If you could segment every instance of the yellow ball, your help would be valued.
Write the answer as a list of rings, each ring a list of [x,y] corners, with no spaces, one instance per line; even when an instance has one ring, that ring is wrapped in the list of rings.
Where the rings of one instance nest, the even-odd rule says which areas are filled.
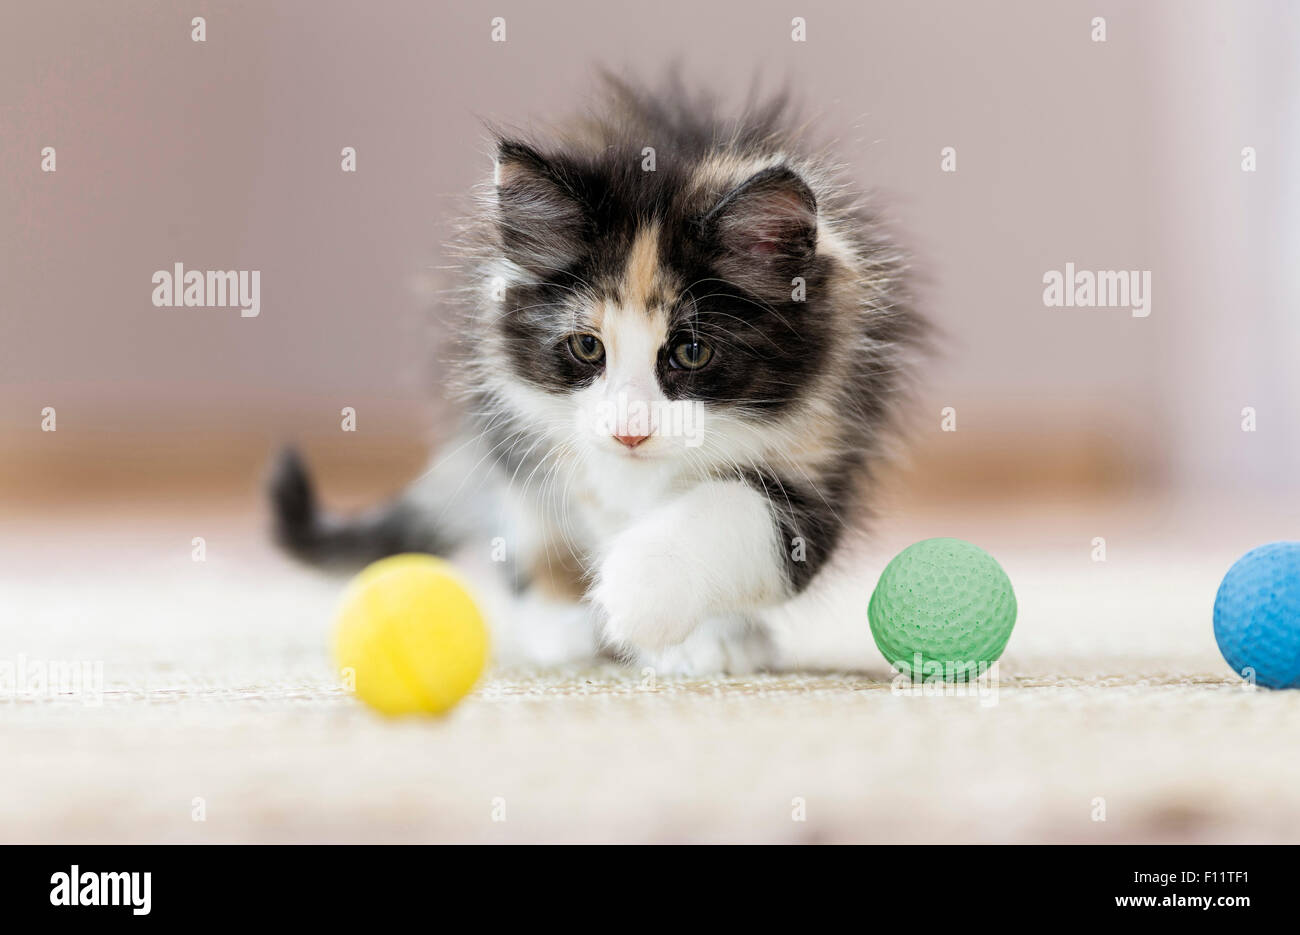
[[[385,558],[367,567],[350,583],[343,597],[334,639],[335,660],[346,678],[351,669],[357,696],[385,715],[445,712],[470,691],[484,667],[488,650],[487,630],[477,606],[448,562],[429,555],[407,554]]]

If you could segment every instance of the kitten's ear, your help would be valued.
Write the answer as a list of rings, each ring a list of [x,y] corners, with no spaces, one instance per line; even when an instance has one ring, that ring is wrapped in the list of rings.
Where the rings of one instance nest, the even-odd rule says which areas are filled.
[[[507,257],[533,273],[545,276],[565,268],[581,255],[588,222],[582,204],[565,177],[532,148],[524,144],[506,140],[498,145],[494,175],[498,208],[498,227],[504,252]]]
[[[789,293],[789,278],[802,274],[815,255],[817,235],[817,208],[815,195],[799,175],[787,166],[779,165],[758,172],[724,196],[704,220],[705,233],[717,247],[719,268],[728,279],[762,294],[768,292]]]

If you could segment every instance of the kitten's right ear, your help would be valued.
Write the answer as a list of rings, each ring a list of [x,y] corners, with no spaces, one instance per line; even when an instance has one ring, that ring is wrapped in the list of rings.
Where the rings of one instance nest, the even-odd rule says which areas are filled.
[[[546,276],[567,268],[581,255],[588,228],[587,216],[580,199],[564,174],[532,148],[520,142],[504,140],[498,144],[494,174],[498,208],[497,221],[504,253],[511,260],[537,275]]]

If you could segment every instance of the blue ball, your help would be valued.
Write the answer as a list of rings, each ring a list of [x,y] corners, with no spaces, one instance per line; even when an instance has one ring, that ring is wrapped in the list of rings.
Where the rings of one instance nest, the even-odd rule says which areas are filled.
[[[1216,641],[1226,661],[1239,674],[1250,675],[1243,670],[1253,669],[1256,683],[1271,688],[1300,688],[1300,542],[1275,542],[1255,548],[1240,558],[1227,572],[1216,596],[1213,619]]]

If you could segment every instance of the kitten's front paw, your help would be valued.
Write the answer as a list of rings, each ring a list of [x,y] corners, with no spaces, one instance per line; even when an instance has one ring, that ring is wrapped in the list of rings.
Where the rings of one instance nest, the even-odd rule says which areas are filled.
[[[623,540],[603,562],[590,596],[606,613],[604,632],[607,643],[620,650],[659,651],[682,642],[705,614],[691,581],[691,569],[673,555],[671,543]]]
[[[694,677],[722,674],[729,675],[744,675],[769,670],[773,667],[774,655],[772,642],[765,631],[742,620],[714,619],[701,624],[682,642],[656,653],[641,653],[637,660],[637,665],[653,669],[658,675]]]

